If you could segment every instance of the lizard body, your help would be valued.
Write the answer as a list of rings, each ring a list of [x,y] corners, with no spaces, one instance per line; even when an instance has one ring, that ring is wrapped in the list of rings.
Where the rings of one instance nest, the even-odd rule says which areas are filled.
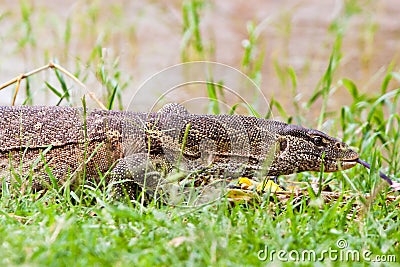
[[[203,171],[208,174],[224,177],[245,176],[251,177],[284,175],[304,171],[320,171],[323,162],[325,171],[331,172],[350,168],[357,164],[358,155],[344,143],[322,132],[276,121],[238,115],[204,115],[190,114],[182,105],[170,104],[163,107],[159,112],[149,113],[138,113],[123,111],[111,111],[97,110],[89,111],[85,117],[82,109],[66,107],[44,107],[40,106],[0,107],[0,114],[2,121],[0,128],[0,178],[5,178],[8,183],[17,175],[23,178],[32,177],[32,187],[36,190],[46,189],[46,185],[51,183],[49,172],[53,175],[61,186],[70,177],[79,184],[82,179],[98,181],[99,177],[108,171],[107,182],[115,182],[115,193],[120,197],[126,192],[130,197],[134,197],[134,190],[137,185],[153,190],[164,181],[164,173],[169,173],[174,167],[188,171]]]

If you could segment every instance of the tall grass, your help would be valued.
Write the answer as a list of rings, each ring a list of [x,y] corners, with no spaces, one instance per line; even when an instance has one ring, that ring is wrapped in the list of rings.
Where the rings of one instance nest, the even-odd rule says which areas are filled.
[[[296,114],[289,114],[286,104],[272,97],[270,104],[272,110],[291,123],[308,124],[321,128],[328,120],[331,124],[330,131],[332,135],[340,132],[344,141],[360,152],[361,158],[371,163],[371,171],[358,166],[342,172],[324,174],[312,173],[302,173],[287,177],[279,177],[282,183],[289,181],[307,181],[322,178],[339,197],[333,201],[326,202],[317,194],[312,194],[308,197],[292,195],[289,199],[282,199],[274,195],[261,195],[261,201],[233,205],[226,199],[197,207],[183,206],[159,206],[153,203],[145,207],[135,202],[129,205],[113,202],[105,188],[86,185],[81,188],[83,195],[66,185],[62,188],[52,187],[44,194],[22,191],[20,187],[8,187],[3,181],[0,205],[0,264],[6,266],[180,266],[231,266],[290,265],[296,263],[307,265],[319,264],[336,266],[347,265],[365,265],[378,256],[382,256],[386,261],[395,260],[399,267],[400,235],[399,210],[400,200],[379,177],[378,170],[385,172],[393,179],[399,179],[400,163],[400,124],[399,107],[400,89],[391,90],[389,84],[399,84],[400,73],[390,66],[381,84],[381,91],[375,94],[363,93],[355,82],[345,77],[337,77],[337,72],[341,67],[341,58],[346,52],[340,47],[343,40],[342,31],[346,22],[341,21],[331,27],[336,40],[332,46],[331,57],[326,59],[327,68],[313,94],[309,99],[296,99],[298,78],[292,66],[275,65],[276,74],[288,82],[293,98],[290,102],[295,108]],[[183,25],[181,56],[182,61],[206,58],[204,42],[200,29],[202,9],[206,1],[185,1],[182,7]],[[108,91],[103,101],[109,109],[122,106],[121,91],[130,83],[121,76],[117,59],[108,62],[99,44],[93,48],[93,52],[87,64],[96,65],[96,75]],[[254,23],[248,23],[248,36],[241,63],[242,69],[262,86],[262,65],[265,52],[258,42],[258,31]],[[44,85],[62,101],[68,101],[70,88],[67,81],[61,73],[55,72],[57,85],[46,81]],[[346,90],[351,98],[351,103],[330,113],[325,112],[329,99],[338,90]],[[26,34],[20,45],[40,45],[31,30],[29,5],[23,1],[21,5]],[[218,100],[221,95],[217,85],[209,85],[207,92],[211,99],[212,112],[219,113]],[[309,123],[305,115],[311,107],[321,103],[321,111],[315,121]],[[306,250],[314,252],[323,259],[296,260],[296,255]],[[69,49],[72,21],[67,19],[64,38],[65,50]],[[351,1],[346,1],[348,11],[340,17],[345,19],[360,9]],[[359,259],[339,258],[344,253],[358,251]],[[85,82],[85,75],[77,68],[75,75]],[[91,13],[91,20],[96,21],[97,15],[95,7]],[[327,252],[337,251],[337,259],[330,257]],[[25,103],[29,104],[34,96],[29,93]],[[279,251],[287,252],[286,256],[277,257]],[[26,82],[26,89],[30,93],[30,83]],[[271,113],[259,115],[270,117]]]

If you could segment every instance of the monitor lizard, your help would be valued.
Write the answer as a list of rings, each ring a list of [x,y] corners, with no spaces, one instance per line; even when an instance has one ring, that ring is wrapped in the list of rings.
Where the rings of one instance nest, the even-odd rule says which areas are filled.
[[[10,183],[17,179],[21,179],[24,186],[29,182],[34,190],[46,189],[55,179],[60,186],[70,179],[75,184],[80,184],[83,180],[99,182],[99,177],[105,174],[106,183],[113,183],[115,197],[125,196],[134,197],[138,185],[153,193],[166,181],[165,176],[173,170],[177,168],[186,172],[199,172],[204,176],[217,176],[228,178],[243,176],[252,178],[283,175],[306,171],[320,171],[322,163],[326,172],[333,172],[350,168],[356,165],[359,155],[343,142],[320,131],[282,122],[241,115],[204,115],[190,114],[182,105],[172,103],[165,106],[157,112],[143,113],[120,111],[90,110],[86,113],[82,108],[51,106],[0,106],[2,122],[0,126],[0,178]]]

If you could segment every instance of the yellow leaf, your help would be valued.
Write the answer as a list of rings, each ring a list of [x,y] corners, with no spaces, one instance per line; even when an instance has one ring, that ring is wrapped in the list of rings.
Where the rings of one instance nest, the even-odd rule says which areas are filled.
[[[278,186],[280,185],[278,185],[271,180],[268,180],[265,184],[263,183],[259,183],[257,186],[257,192],[279,192],[284,191],[283,189]]]

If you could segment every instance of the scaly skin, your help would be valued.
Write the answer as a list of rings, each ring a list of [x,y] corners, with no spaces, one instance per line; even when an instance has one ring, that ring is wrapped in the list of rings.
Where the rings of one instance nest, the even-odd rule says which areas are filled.
[[[0,177],[12,182],[15,173],[26,179],[31,173],[33,178],[32,185],[35,190],[45,189],[49,182],[48,167],[61,186],[68,178],[78,184],[83,180],[98,182],[99,174],[110,171],[106,178],[107,183],[115,183],[115,194],[119,197],[126,193],[131,197],[135,197],[137,186],[145,187],[152,191],[165,182],[164,176],[174,168],[178,168],[188,171],[202,171],[208,175],[221,176],[225,178],[240,176],[247,176],[251,177],[284,175],[305,171],[320,171],[323,162],[325,171],[332,172],[350,168],[357,164],[358,155],[344,143],[319,131],[276,121],[236,115],[197,115],[188,113],[185,108],[177,104],[169,104],[156,113],[141,113],[93,110],[84,118],[82,109],[65,107],[0,107],[0,112],[3,122],[0,126]]]

